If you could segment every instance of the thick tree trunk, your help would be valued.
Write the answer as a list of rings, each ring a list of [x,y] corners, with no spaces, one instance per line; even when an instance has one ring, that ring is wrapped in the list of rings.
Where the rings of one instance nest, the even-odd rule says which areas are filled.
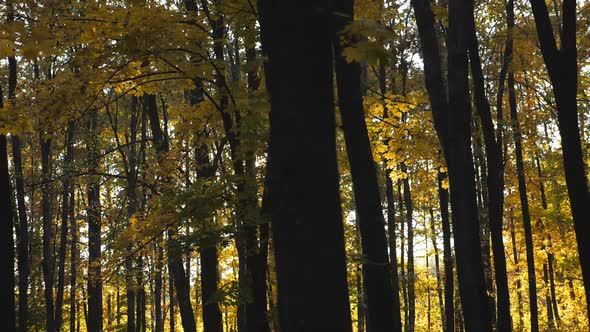
[[[387,240],[378,184],[376,167],[372,153],[366,125],[361,92],[361,68],[358,62],[347,62],[342,54],[343,48],[351,42],[346,40],[345,35],[340,33],[353,19],[353,0],[339,2],[335,9],[341,15],[335,17],[334,51],[336,76],[338,95],[343,131],[351,170],[356,209],[361,237],[362,254],[365,261],[363,265],[363,279],[367,302],[367,326],[370,331],[401,331],[401,321],[399,317],[399,308],[394,307],[393,291],[389,266],[389,259],[387,251]]]
[[[87,325],[89,332],[102,332],[103,328],[103,317],[102,313],[103,309],[101,270],[101,226],[100,183],[99,179],[92,175],[87,189],[88,201],[87,217],[88,223],[88,250],[89,254],[88,281],[88,316]],[[88,147],[88,162],[90,173],[95,172],[98,166],[98,113],[96,109],[90,112],[89,127],[89,131],[92,136],[89,140]]]
[[[560,49],[557,48],[553,28],[545,2],[541,0],[531,0],[537,33],[544,59],[551,81],[557,107],[558,123],[562,145],[566,181],[574,225],[585,291],[586,299],[590,299],[590,238],[587,232],[587,223],[590,218],[590,197],[580,136],[577,105],[578,80],[576,20],[577,12],[575,0],[569,0],[563,1],[561,38]],[[587,315],[590,320],[590,300],[587,300]]]
[[[487,174],[488,212],[489,223],[492,242],[493,259],[494,263],[497,309],[496,329],[500,332],[508,332],[512,330],[512,324],[510,312],[510,300],[507,273],[505,251],[502,233],[503,224],[504,172],[501,134],[496,135],[492,119],[489,103],[485,93],[485,83],[478,49],[479,49],[474,22],[472,22],[472,38],[469,51],[471,70],[474,85],[475,103],[482,127],[486,152]],[[512,8],[511,1],[506,8]],[[498,117],[502,118],[500,107]],[[505,54],[505,57],[511,57],[511,54]]]
[[[473,1],[450,0],[449,5],[448,56],[448,81],[449,91],[448,144],[443,144],[447,149],[447,161],[449,172],[453,226],[455,242],[459,287],[465,326],[468,331],[492,331],[490,310],[487,299],[481,254],[479,231],[477,210],[474,167],[471,146],[471,113],[469,99],[468,74],[468,49],[471,38],[469,22],[473,19]]]
[[[532,230],[526,184],[523,155],[522,142],[518,119],[517,111],[516,98],[514,88],[514,80],[513,73],[509,73],[508,78],[508,83],[510,106],[510,113],[512,124],[515,148],[518,185],[524,229],[526,249],[529,295],[529,300],[531,332],[539,332],[537,295],[535,265],[534,260],[534,248],[532,236]]]
[[[217,244],[218,240],[213,232],[206,235],[199,248],[201,259],[201,300],[203,304],[203,323],[205,332],[219,332],[223,330],[222,315],[218,303],[215,299],[218,288],[219,277],[218,270],[218,257]],[[201,145],[197,150],[197,166],[198,164],[197,177],[204,179],[212,179],[215,175],[215,166],[210,163],[208,150],[206,145]],[[210,219],[205,222],[213,224],[214,220]]]
[[[2,280],[3,282],[0,295],[6,302],[6,311],[7,317],[5,321],[5,328],[10,331],[16,331],[16,318],[15,295],[14,288],[15,284],[14,269],[14,253],[13,230],[13,212],[11,200],[11,191],[8,161],[7,140],[5,135],[0,135],[0,212],[2,228],[2,233],[4,234],[2,252],[5,253],[0,260],[0,268],[4,271]],[[0,86],[0,109],[3,109],[2,90]]]
[[[332,38],[330,26],[332,9],[326,1],[315,2],[287,1],[277,2],[264,0],[259,2],[259,9],[263,47],[268,59],[266,80],[271,97],[271,123],[269,157],[272,162],[270,169],[270,205],[278,286],[279,314],[280,327],[282,332],[331,330],[345,332],[352,330],[346,271],[346,262],[336,154],[334,107],[333,103]],[[308,191],[310,185],[316,190]]]
[[[18,328],[19,332],[28,332],[28,286],[30,270],[29,259],[29,241],[27,213],[25,199],[21,145],[19,136],[11,135],[13,161],[14,165],[17,203],[18,219],[17,247],[18,267],[19,274],[18,285],[19,292],[18,299]],[[9,76],[8,97],[10,103],[15,96],[15,92],[17,75],[17,65],[15,57],[8,57],[9,67]],[[12,13],[9,13],[9,20],[13,19]]]

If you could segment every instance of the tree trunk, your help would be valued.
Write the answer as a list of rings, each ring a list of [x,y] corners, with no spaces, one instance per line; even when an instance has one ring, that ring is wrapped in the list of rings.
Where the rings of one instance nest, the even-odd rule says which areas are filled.
[[[3,253],[0,265],[4,276],[2,280],[3,284],[0,295],[6,302],[6,311],[7,317],[5,321],[5,326],[8,331],[16,331],[16,318],[15,297],[14,288],[15,284],[14,269],[14,253],[13,230],[13,211],[11,201],[11,191],[8,161],[7,140],[5,135],[0,135],[0,215],[2,219],[2,233],[5,234],[3,240]],[[2,90],[0,86],[0,109],[3,109]]]
[[[487,299],[480,244],[479,232],[477,210],[474,167],[471,146],[471,113],[469,99],[468,74],[468,48],[471,38],[469,22],[473,19],[473,1],[450,0],[449,4],[448,57],[448,83],[449,89],[448,144],[442,145],[447,148],[452,214],[459,284],[464,322],[467,331],[492,331],[490,310]]]
[[[513,73],[509,73],[508,78],[508,83],[510,106],[510,111],[515,147],[518,187],[521,205],[526,247],[527,265],[529,292],[529,302],[531,326],[531,331],[535,332],[539,331],[538,318],[538,312],[536,280],[534,257],[534,249],[532,235],[531,220],[528,201],[524,166],[522,144],[517,112],[516,98],[514,88],[514,80]]]
[[[278,298],[280,328],[282,332],[331,330],[346,332],[352,331],[346,269],[346,262],[336,154],[334,105],[333,106],[332,38],[330,25],[332,9],[323,1],[317,3],[294,1],[275,2],[265,0],[258,2],[260,17],[263,49],[267,56],[267,84],[271,97],[271,120],[269,157],[272,162],[270,169],[270,206],[278,287]],[[308,191],[310,185],[316,190]],[[297,24],[300,29],[291,29]],[[300,25],[301,20],[307,24]],[[315,56],[309,57],[311,51]]]
[[[69,206],[70,200],[69,196],[72,192],[69,174],[65,174],[63,181],[62,203],[60,239],[58,254],[59,263],[58,270],[57,293],[56,297],[55,318],[56,327],[58,331],[60,330],[63,322],[63,309],[62,307],[64,299],[65,279],[65,265],[67,249],[67,245],[69,218],[69,214],[70,210]],[[73,157],[73,132],[74,128],[73,123],[69,123],[66,135],[65,146],[66,151],[64,159],[64,164],[65,172],[69,172],[69,168]]]
[[[162,261],[163,257],[163,247],[159,244],[160,240],[156,245],[155,253],[156,257],[156,267],[154,285],[154,302],[155,324],[155,332],[164,332],[164,326],[162,310],[162,275],[163,265]]]
[[[446,178],[446,174],[441,172],[439,167],[437,174],[437,179],[439,200],[439,204],[441,212],[441,220],[443,235],[443,255],[445,280],[444,291],[445,304],[444,327],[444,332],[454,332],[454,315],[454,286],[453,263],[453,256],[450,242],[451,236],[450,224],[448,207],[449,203],[449,197],[448,190],[443,187],[443,182]]]
[[[131,219],[137,211],[137,194],[138,160],[136,144],[137,143],[138,121],[139,108],[138,105],[138,98],[132,95],[131,100],[130,130],[129,135],[130,138],[127,158],[129,163],[126,176],[127,178],[127,219],[126,226],[131,227]],[[131,238],[126,248],[126,256],[124,264],[125,268],[126,295],[127,301],[127,307],[126,311],[127,319],[127,323],[126,332],[135,332],[136,328],[135,306],[137,290],[134,280],[135,272],[133,265],[134,258],[133,251],[133,242]]]
[[[408,176],[409,178],[407,167],[403,161],[400,165],[400,170],[408,175],[402,180],[403,184],[404,199],[406,211],[407,233],[407,273],[408,305],[408,313],[407,332],[413,332],[415,328],[416,312],[415,276],[414,269],[414,241],[413,218],[413,203],[411,195],[411,191]]]
[[[440,309],[440,317],[444,327],[444,305],[442,291],[442,277],[440,271],[440,259],[438,245],[437,241],[436,228],[434,220],[434,213],[432,207],[429,208],[430,216],[430,234],[434,252],[436,278],[437,288],[437,293],[438,301]]]
[[[196,332],[196,324],[192,307],[190,300],[190,289],[182,261],[182,254],[180,246],[175,237],[176,231],[171,228],[168,232],[167,248],[168,268],[174,279],[178,301],[182,324],[185,332]],[[163,164],[165,159],[165,155],[169,150],[168,142],[164,139],[164,135],[160,126],[159,117],[156,102],[155,95],[151,94],[145,94],[143,98],[146,113],[149,118],[153,141],[157,156],[158,163]],[[165,179],[165,182],[170,182],[170,179]]]
[[[88,208],[87,212],[88,220],[88,250],[89,254],[88,281],[88,318],[87,325],[89,332],[102,332],[103,328],[103,317],[102,313],[103,307],[102,291],[101,268],[101,226],[100,181],[96,176],[90,175],[91,177],[88,187]],[[92,110],[90,114],[89,125],[89,131],[91,136],[88,143],[88,164],[90,173],[95,172],[98,166],[98,110]]]
[[[361,237],[361,244],[363,259],[363,279],[367,302],[367,326],[370,331],[401,331],[401,322],[395,314],[400,309],[394,307],[393,291],[389,266],[389,259],[387,251],[387,240],[378,184],[376,168],[372,153],[366,125],[361,92],[361,68],[358,62],[347,62],[342,54],[343,49],[351,42],[344,39],[345,35],[341,32],[353,19],[353,0],[339,2],[335,9],[342,15],[335,17],[334,38],[334,47],[335,65],[339,104],[343,130],[352,177],[356,209]]]
[[[78,229],[76,219],[74,214],[75,210],[75,198],[74,196],[75,192],[72,186],[71,191],[69,207],[69,215],[71,240],[70,249],[70,319],[69,323],[70,331],[72,332],[76,331],[76,321],[78,320],[77,311],[77,288],[76,290],[77,282],[77,272],[79,258],[78,243],[79,240],[78,235]]]
[[[522,302],[523,302],[521,291],[521,287],[522,287],[520,278],[519,257],[517,248],[516,243],[516,234],[515,230],[514,221],[511,219],[510,227],[512,247],[512,252],[514,259],[514,264],[516,267],[515,273],[516,277],[516,287],[518,311],[519,320],[518,331],[522,331],[524,327],[524,319],[523,306]]]
[[[469,51],[471,70],[474,86],[475,104],[482,128],[486,153],[487,174],[488,212],[489,224],[492,242],[493,259],[495,275],[497,317],[496,322],[496,328],[498,332],[512,332],[512,324],[510,312],[510,301],[505,252],[502,233],[503,226],[504,174],[501,128],[496,135],[489,104],[485,91],[485,84],[479,52],[475,23],[471,21],[472,38]],[[514,24],[513,4],[512,0],[507,3],[508,28],[512,28]],[[510,33],[507,38],[506,57],[511,59],[512,41]],[[500,99],[497,118],[502,119],[501,99]]]
[[[46,327],[48,332],[54,332],[57,330],[54,317],[54,301],[53,297],[54,279],[54,269],[53,244],[55,237],[55,231],[52,224],[51,209],[51,202],[50,163],[50,158],[51,140],[42,136],[41,141],[42,179],[43,183],[42,190],[42,209],[43,231],[43,257],[42,261],[44,284],[44,294],[46,309]]]
[[[557,107],[558,126],[561,138],[566,181],[576,236],[586,298],[590,299],[590,238],[586,230],[587,221],[590,220],[590,198],[580,136],[578,120],[577,99],[578,74],[576,37],[576,20],[577,12],[575,0],[567,0],[563,2],[562,13],[562,24],[560,49],[557,48],[554,34],[546,3],[541,0],[531,0],[538,38],[546,67],[550,77]],[[587,314],[590,321],[590,300],[586,300]]]

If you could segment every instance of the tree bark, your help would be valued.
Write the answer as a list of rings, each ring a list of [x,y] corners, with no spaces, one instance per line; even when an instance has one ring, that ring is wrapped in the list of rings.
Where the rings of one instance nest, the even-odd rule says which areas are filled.
[[[536,278],[534,258],[534,248],[532,236],[531,218],[529,208],[526,184],[523,155],[521,132],[519,126],[517,111],[516,99],[514,87],[514,79],[512,71],[508,76],[508,83],[510,106],[510,113],[514,138],[518,184],[518,189],[520,198],[525,238],[527,262],[528,281],[529,291],[529,302],[531,326],[531,331],[536,332],[539,330],[538,319],[538,310],[537,297]]]
[[[497,317],[496,322],[496,329],[500,332],[512,332],[512,324],[510,312],[510,301],[505,252],[502,233],[503,226],[504,168],[502,157],[502,137],[499,129],[495,132],[489,103],[485,91],[485,84],[479,52],[479,48],[474,21],[471,21],[472,39],[470,44],[469,53],[472,77],[474,85],[475,104],[482,128],[486,153],[487,174],[488,212],[489,223],[492,242],[493,259],[495,275]],[[512,0],[507,3],[509,29],[513,28],[514,14],[509,11],[513,8]],[[497,119],[502,119],[501,108],[498,108]],[[506,49],[511,51],[511,38],[509,33],[510,48],[507,41]],[[511,58],[511,52],[504,55]],[[498,105],[501,105],[501,100]]]
[[[54,267],[53,242],[55,238],[55,231],[52,224],[51,209],[50,162],[50,158],[51,140],[42,136],[41,141],[42,182],[43,180],[42,193],[42,200],[43,244],[43,257],[42,261],[44,285],[44,294],[46,310],[46,327],[48,332],[55,332],[57,328],[55,324],[53,291],[54,287]]]
[[[88,315],[87,326],[89,332],[102,332],[103,328],[103,310],[101,264],[101,226],[100,183],[99,179],[92,175],[87,189],[88,203],[87,215],[88,225],[88,253],[89,251],[88,283],[87,287],[88,293]],[[91,136],[88,140],[88,164],[90,173],[95,172],[98,167],[98,111],[93,109],[90,113],[89,124],[89,131]]]
[[[454,321],[455,317],[454,306],[454,286],[453,263],[453,256],[450,242],[451,236],[450,224],[448,207],[449,205],[449,197],[448,190],[443,187],[443,182],[446,178],[446,174],[442,172],[441,173],[440,168],[437,172],[437,181],[438,187],[439,205],[441,212],[441,220],[443,236],[443,250],[444,272],[445,277],[444,282],[445,314],[444,317],[444,332],[454,332]]]
[[[66,173],[63,180],[62,203],[61,220],[60,239],[58,253],[59,264],[58,267],[58,273],[55,316],[56,327],[58,331],[60,330],[63,322],[63,308],[65,281],[65,265],[67,250],[68,231],[70,210],[69,206],[70,200],[69,196],[72,192],[69,174]],[[73,123],[69,123],[66,133],[65,148],[66,150],[64,160],[64,171],[69,173],[69,169],[73,155]]]
[[[328,330],[350,332],[352,328],[347,281],[342,214],[340,203],[336,151],[333,91],[331,16],[332,10],[328,1],[287,1],[277,2],[264,0],[259,2],[259,9],[263,49],[267,57],[267,84],[271,98],[269,158],[272,162],[270,169],[270,205],[278,287],[278,298],[280,328],[283,332]],[[309,185],[314,185],[314,190],[310,192]],[[300,25],[301,20],[307,24]]]
[[[587,221],[590,220],[590,198],[579,130],[577,103],[578,74],[576,36],[576,0],[567,0],[563,2],[562,13],[561,46],[558,50],[546,3],[541,0],[531,0],[538,38],[546,67],[551,81],[557,107],[558,124],[562,145],[566,181],[576,236],[586,298],[590,299],[590,238],[587,233],[586,228]],[[587,301],[587,315],[590,321],[590,300]]]
[[[400,165],[400,170],[408,176],[402,179],[403,184],[404,200],[406,212],[407,232],[407,268],[408,312],[407,332],[413,332],[415,328],[416,312],[415,276],[414,267],[414,240],[413,217],[413,203],[411,195],[411,191],[409,181],[409,173],[406,165],[402,162]]]
[[[9,170],[8,163],[8,156],[6,135],[0,135],[0,212],[2,228],[4,234],[2,252],[5,253],[0,261],[0,266],[3,272],[3,284],[0,295],[6,302],[6,311],[7,317],[5,323],[6,329],[12,331],[16,331],[16,318],[15,295],[14,288],[15,284],[14,269],[14,253],[13,230],[13,212],[11,200],[11,191]],[[0,86],[0,109],[3,109],[2,90]]]
[[[371,150],[365,118],[361,90],[361,68],[358,62],[347,62],[342,54],[344,47],[352,41],[346,41],[346,36],[341,32],[353,19],[354,0],[340,1],[335,8],[340,14],[334,17],[334,48],[336,79],[338,91],[338,98],[346,147],[351,170],[356,209],[361,237],[361,244],[363,259],[363,279],[367,302],[367,326],[370,331],[401,331],[401,320],[399,316],[399,307],[394,307],[393,289],[389,266],[389,259],[387,251],[387,240],[378,184],[376,167]]]
[[[168,232],[167,248],[168,268],[174,279],[178,301],[182,324],[185,332],[196,332],[196,323],[194,317],[193,309],[190,300],[190,289],[182,261],[182,255],[180,246],[177,240],[175,240],[175,230],[171,229]],[[150,122],[150,126],[155,150],[157,155],[158,163],[163,164],[165,159],[165,155],[169,152],[169,147],[168,142],[164,139],[164,135],[160,126],[159,117],[155,96],[152,94],[144,94],[143,99],[146,106],[145,110]],[[170,182],[170,179],[165,179],[165,182]]]
[[[443,144],[447,149],[447,161],[449,172],[451,201],[459,286],[466,331],[492,331],[490,310],[487,299],[480,244],[479,230],[478,223],[477,209],[473,157],[471,146],[471,114],[469,98],[468,75],[468,49],[471,38],[469,22],[473,19],[473,1],[450,0],[449,4],[448,57],[449,111],[448,122],[448,144]]]

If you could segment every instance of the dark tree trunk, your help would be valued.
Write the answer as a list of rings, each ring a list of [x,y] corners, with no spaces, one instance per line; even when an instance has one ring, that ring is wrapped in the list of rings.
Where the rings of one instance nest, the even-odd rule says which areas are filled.
[[[408,320],[408,303],[407,278],[405,268],[405,228],[406,222],[405,224],[403,216],[404,206],[401,185],[401,180],[398,179],[397,183],[398,203],[399,201],[400,219],[400,268],[401,290],[404,303],[404,329],[407,328]]]
[[[491,317],[486,294],[480,243],[477,210],[473,157],[470,143],[471,139],[471,114],[469,101],[468,74],[468,49],[472,36],[469,28],[473,13],[473,1],[461,2],[455,0],[449,1],[448,60],[448,100],[444,83],[438,39],[436,33],[434,16],[428,0],[413,0],[412,3],[417,21],[424,63],[426,85],[433,112],[434,124],[443,149],[449,172],[451,201],[459,286],[466,328],[470,331],[491,331]]]
[[[578,120],[577,99],[578,76],[576,34],[576,20],[577,12],[575,0],[567,0],[563,2],[562,15],[561,43],[558,50],[546,3],[541,0],[531,0],[538,38],[546,67],[550,77],[557,106],[558,125],[561,138],[566,181],[576,236],[586,298],[590,299],[590,238],[586,230],[586,225],[590,217],[590,198],[580,136]],[[590,320],[590,300],[587,301],[587,315]]]
[[[336,154],[334,105],[333,106],[332,38],[330,25],[332,12],[326,1],[315,2],[287,1],[277,2],[264,0],[259,2],[259,11],[262,30],[262,44],[268,60],[266,77],[271,99],[271,120],[269,157],[272,162],[270,169],[270,205],[278,286],[278,298],[280,329],[284,332],[329,330],[347,332],[352,331],[346,271],[346,262]],[[316,190],[308,191],[310,185]],[[300,25],[301,20],[307,24]]]
[[[516,278],[517,307],[518,311],[519,321],[518,329],[516,330],[522,331],[524,327],[524,322],[523,301],[522,297],[521,288],[522,287],[520,278]],[[510,227],[512,247],[512,252],[514,260],[514,264],[516,267],[515,274],[520,276],[520,269],[518,264],[519,262],[519,257],[517,248],[516,243],[516,234],[515,229],[514,222],[515,221],[511,220]]]
[[[101,227],[100,180],[92,175],[88,187],[88,208],[87,212],[88,226],[88,250],[89,254],[88,281],[88,318],[87,323],[89,332],[102,332],[103,328],[103,317],[102,313],[103,307],[102,291],[101,268]],[[90,173],[94,173],[98,166],[98,113],[96,109],[90,112],[89,127],[90,136],[88,144],[88,164]]]
[[[14,253],[13,230],[13,212],[11,200],[11,191],[8,161],[7,140],[5,135],[0,135],[0,212],[2,227],[2,232],[4,235],[2,252],[4,253],[0,262],[0,266],[4,276],[2,279],[3,283],[1,290],[0,297],[6,301],[6,313],[5,328],[9,331],[16,331],[16,318],[15,295],[14,288],[15,284],[14,269]],[[2,90],[0,86],[0,109],[3,109]]]
[[[28,332],[28,286],[30,270],[29,259],[29,236],[27,214],[25,202],[24,183],[23,177],[22,150],[19,137],[15,135],[12,138],[12,151],[15,174],[18,217],[19,218],[17,240],[17,251],[19,276],[18,283],[19,294],[18,301],[18,324],[19,332]]]
[[[406,212],[407,232],[407,281],[408,311],[407,332],[413,332],[415,328],[416,310],[415,278],[414,267],[414,241],[413,218],[413,203],[411,195],[411,189],[410,189],[408,169],[405,163],[400,163],[400,170],[408,175],[402,180],[403,184],[404,200]]]
[[[218,240],[213,231],[211,234],[207,234],[201,242],[199,249],[201,258],[201,300],[203,304],[203,323],[205,332],[219,332],[223,330],[222,315],[219,306],[219,304],[215,298],[218,290],[219,275],[218,270],[218,257],[217,244]],[[212,179],[215,175],[215,166],[210,163],[208,149],[206,145],[201,145],[197,150],[197,166],[198,164],[197,177],[204,179]],[[213,224],[214,220],[210,219],[206,222]]]
[[[510,113],[512,124],[515,148],[518,185],[524,229],[526,249],[529,295],[529,302],[531,325],[531,331],[536,332],[539,330],[538,319],[538,309],[537,298],[536,279],[534,257],[534,248],[532,236],[532,230],[526,184],[523,155],[522,142],[518,119],[513,73],[509,73],[508,78],[508,85],[510,105]]]
[[[445,313],[444,318],[444,332],[454,332],[454,287],[453,264],[453,257],[450,244],[451,236],[450,224],[448,207],[449,205],[449,197],[448,190],[443,187],[443,182],[446,178],[446,174],[441,172],[439,168],[437,175],[437,179],[439,200],[439,204],[441,212],[441,220],[443,236],[443,250],[444,272],[445,277],[444,282]]]
[[[453,227],[454,232],[458,275],[463,315],[467,331],[492,331],[490,310],[487,299],[480,243],[477,209],[473,157],[471,146],[471,114],[468,81],[468,48],[472,37],[469,23],[473,18],[473,1],[450,0],[449,4],[448,57],[448,83],[449,89],[448,144],[442,144],[447,150],[447,161],[449,172]]]
[[[75,192],[72,186],[71,191],[69,207],[69,215],[71,240],[70,249],[70,316],[69,327],[71,332],[76,331],[76,322],[78,318],[77,313],[77,288],[76,290],[77,282],[77,272],[79,255],[78,246],[78,229],[76,220],[74,214],[75,210],[75,198],[74,196]]]
[[[488,214],[492,243],[493,259],[495,275],[497,317],[496,322],[496,329],[500,332],[511,332],[512,324],[510,312],[510,303],[505,252],[502,233],[503,226],[504,170],[502,155],[502,137],[499,129],[497,136],[494,128],[490,106],[485,91],[485,84],[479,52],[479,48],[475,28],[475,22],[471,21],[472,38],[469,51],[471,70],[474,86],[475,103],[482,127],[486,152],[487,174]],[[513,5],[511,0],[507,5],[509,30],[513,26],[514,16],[512,11]],[[509,35],[510,45],[507,44],[505,57],[511,58],[511,39]],[[501,108],[498,108],[497,118],[502,119]]]
[[[402,327],[401,318],[401,309],[400,296],[397,255],[396,244],[396,229],[395,212],[396,214],[393,184],[391,177],[391,172],[384,163],[386,189],[385,193],[387,202],[387,220],[389,256],[390,265],[390,272],[393,296],[393,306],[394,310],[393,314],[394,326],[395,329],[401,331]],[[387,91],[385,61],[379,61],[379,80],[380,92],[382,96],[382,102],[384,106],[384,118],[388,118],[388,112],[385,101],[385,96]],[[361,68],[361,82],[363,96],[366,92],[366,78],[366,69]],[[389,146],[389,141],[387,140],[384,145]],[[403,253],[401,265],[403,270]],[[402,204],[400,199],[400,211]],[[403,242],[402,244],[402,253],[403,251]]]
[[[440,310],[441,319],[444,327],[444,306],[442,288],[442,277],[440,271],[440,258],[437,240],[436,229],[433,209],[431,206],[429,210],[431,219],[430,220],[430,234],[434,252],[435,258],[435,266],[437,289],[437,294]]]
[[[389,266],[389,259],[387,251],[387,240],[378,184],[376,167],[372,153],[366,125],[361,92],[361,68],[358,62],[347,62],[342,54],[344,47],[351,42],[346,40],[345,35],[340,33],[353,19],[353,0],[339,2],[335,9],[341,15],[335,17],[334,52],[339,104],[344,136],[351,169],[356,209],[361,237],[361,244],[363,259],[363,279],[367,302],[367,326],[370,331],[401,331],[401,319],[399,319],[399,307],[394,307],[393,291]]]
[[[69,174],[65,174],[63,181],[62,203],[61,220],[60,239],[58,253],[59,264],[58,267],[57,294],[56,293],[55,319],[56,327],[58,331],[60,330],[63,322],[63,307],[65,284],[65,266],[67,249],[68,231],[70,210],[69,206],[70,200],[69,196],[72,192]],[[66,135],[65,146],[66,151],[64,159],[64,168],[65,172],[69,172],[70,165],[72,160],[73,146],[73,132],[74,128],[73,123],[69,123]]]
[[[55,231],[52,224],[51,211],[51,202],[50,163],[50,157],[51,141],[47,138],[41,137],[41,144],[42,180],[43,181],[42,192],[42,210],[43,232],[43,257],[42,261],[44,284],[44,294],[46,309],[46,327],[48,332],[55,332],[56,328],[54,316],[54,301],[53,297],[54,281],[54,271],[53,242],[55,238]]]
[[[183,265],[181,248],[178,242],[175,238],[176,231],[171,228],[168,232],[167,248],[168,268],[173,277],[177,295],[182,324],[185,332],[196,332],[196,323],[194,317],[193,309],[190,300],[190,289]],[[159,164],[164,164],[165,156],[169,151],[169,146],[161,129],[155,96],[151,94],[145,94],[142,99],[145,104],[145,111],[149,119],[153,142]],[[165,179],[165,182],[170,182],[170,179]]]
[[[172,274],[168,271],[169,281],[169,313],[170,317],[169,318],[169,327],[170,327],[169,331],[171,332],[175,332],[175,315],[176,317],[175,310],[175,302],[174,289],[173,278]]]
[[[18,272],[19,276],[18,283],[19,294],[18,297],[18,328],[19,332],[28,332],[28,284],[30,271],[29,258],[29,248],[27,212],[25,202],[22,157],[20,139],[17,135],[11,136],[13,161],[14,165],[17,202],[18,220],[18,231],[16,235],[17,241]],[[9,71],[8,84],[8,99],[11,103],[15,97],[15,92],[17,80],[17,62],[13,55],[8,58]],[[9,23],[14,21],[14,13],[9,2],[9,11],[7,15],[7,20]]]
[[[158,244],[156,246],[156,267],[154,285],[154,303],[155,325],[155,332],[164,332],[164,326],[162,310],[162,275],[163,265],[162,261],[163,257],[163,247]]]
[[[131,227],[130,221],[137,210],[137,192],[138,160],[136,144],[137,143],[138,123],[139,114],[138,99],[136,96],[131,96],[131,103],[130,129],[129,136],[130,138],[127,158],[128,162],[127,179],[127,227]],[[136,324],[135,309],[137,289],[133,279],[135,272],[133,265],[134,258],[133,251],[133,242],[131,238],[126,248],[125,269],[126,295],[127,303],[126,316],[127,314],[127,332],[135,332],[136,328]]]

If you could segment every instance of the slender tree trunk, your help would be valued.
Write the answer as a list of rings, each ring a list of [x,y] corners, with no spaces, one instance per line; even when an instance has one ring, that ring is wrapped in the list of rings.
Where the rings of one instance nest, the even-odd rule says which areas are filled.
[[[58,329],[55,324],[54,313],[54,300],[53,296],[54,280],[54,267],[53,242],[55,238],[55,231],[52,223],[51,206],[50,159],[51,140],[42,136],[41,141],[42,179],[43,183],[42,190],[42,209],[43,231],[43,257],[42,261],[44,284],[44,294],[46,310],[46,327],[48,332],[54,332]]]
[[[400,274],[402,295],[404,303],[404,329],[406,329],[409,322],[408,315],[408,301],[408,296],[407,277],[405,267],[405,256],[406,252],[405,247],[405,241],[406,237],[405,228],[406,222],[405,224],[403,215],[404,207],[404,201],[402,195],[401,182],[398,178],[397,185],[397,189],[399,206],[400,214],[400,252]]]
[[[101,270],[101,226],[100,183],[99,179],[92,175],[88,187],[88,208],[87,212],[88,218],[88,250],[89,254],[88,281],[88,316],[87,327],[89,332],[102,332],[103,328],[103,317],[102,312],[103,308]],[[98,113],[96,109],[90,112],[89,127],[90,136],[88,144],[88,162],[90,173],[95,172],[98,166]]]
[[[516,287],[519,323],[517,330],[522,331],[524,327],[524,321],[523,302],[521,290],[522,285],[521,284],[520,274],[519,259],[518,252],[516,244],[516,234],[515,230],[514,221],[511,219],[510,227],[512,247],[512,252],[514,259],[514,264],[516,267],[515,273],[516,277]]]
[[[334,50],[336,77],[340,110],[346,146],[351,169],[356,208],[361,238],[361,246],[364,259],[363,268],[363,279],[367,300],[367,325],[370,331],[401,331],[401,320],[394,314],[399,312],[399,308],[394,307],[393,291],[389,266],[389,259],[387,251],[387,240],[378,184],[376,168],[372,153],[366,125],[361,92],[361,68],[358,62],[348,63],[342,54],[344,47],[351,42],[345,40],[345,35],[340,33],[353,19],[354,0],[340,1],[335,9],[342,14],[335,19]]]
[[[437,241],[436,228],[434,220],[434,212],[431,206],[429,210],[430,214],[430,235],[434,252],[435,266],[436,278],[438,303],[439,303],[441,322],[442,320],[444,324],[444,305],[442,291],[442,277],[440,271],[440,259],[438,245]]]
[[[168,271],[169,281],[168,280],[169,292],[169,316],[170,314],[169,321],[169,331],[171,332],[175,332],[175,320],[176,316],[175,311],[175,302],[174,289],[173,278],[172,274]]]
[[[131,227],[131,219],[137,211],[137,189],[138,163],[136,143],[137,143],[138,123],[138,113],[139,115],[138,98],[132,95],[131,100],[130,131],[129,136],[130,137],[127,158],[129,166],[127,172],[127,219],[126,226]],[[135,332],[136,328],[135,306],[137,289],[134,280],[135,271],[133,265],[134,258],[133,251],[133,242],[131,238],[126,247],[125,270],[127,309],[126,308],[127,321],[126,332]]]
[[[396,323],[396,328],[401,331],[401,321],[399,289],[398,266],[397,257],[396,236],[395,205],[392,180],[387,171],[386,174],[386,188],[387,210],[387,218],[388,236],[390,267],[391,279],[393,295],[393,304],[395,309],[394,314],[395,315],[394,319]]]
[[[280,328],[282,332],[328,330],[350,332],[352,328],[346,272],[346,264],[342,218],[339,194],[338,169],[336,156],[335,123],[333,99],[332,44],[333,39],[330,25],[332,8],[322,1],[318,3],[291,1],[278,2],[263,0],[258,3],[263,49],[268,59],[266,80],[271,97],[271,120],[269,157],[272,162],[270,169],[270,206],[278,286],[279,314]],[[312,183],[316,190],[307,190]],[[299,29],[291,29],[297,24]],[[301,20],[307,24],[300,25]],[[311,51],[315,56],[309,57]]]
[[[407,233],[407,278],[408,300],[408,315],[407,332],[413,332],[415,328],[416,312],[415,274],[414,269],[414,240],[413,217],[413,203],[411,195],[411,191],[408,177],[409,177],[408,170],[405,163],[400,163],[400,170],[408,175],[402,180],[403,184],[404,199],[406,211]]]
[[[441,220],[443,235],[443,250],[444,272],[445,276],[444,283],[445,312],[444,319],[444,332],[454,332],[455,327],[454,324],[455,315],[454,310],[454,286],[453,263],[453,256],[450,242],[451,236],[450,224],[448,207],[449,203],[449,197],[448,190],[443,187],[443,182],[446,178],[446,174],[441,172],[439,168],[437,175],[437,179],[439,200],[439,204],[441,212]]]
[[[155,323],[155,332],[164,332],[164,326],[162,310],[162,275],[163,265],[162,261],[163,257],[163,247],[158,244],[156,246],[156,267],[154,285],[154,301]]]
[[[63,322],[63,308],[65,281],[65,266],[67,250],[68,230],[70,210],[69,206],[70,200],[69,196],[71,193],[71,186],[69,174],[65,174],[63,182],[62,202],[61,221],[60,239],[58,255],[59,262],[58,271],[57,289],[55,315],[56,327],[58,331],[60,330]],[[65,172],[69,172],[69,168],[73,157],[73,132],[74,128],[73,123],[69,123],[68,126],[65,143],[66,151],[64,159],[64,164]]]
[[[518,119],[517,111],[516,98],[514,88],[514,80],[513,73],[509,73],[508,80],[508,84],[510,104],[510,111],[515,147],[516,161],[518,184],[524,228],[527,261],[527,265],[529,292],[529,300],[531,327],[531,331],[535,332],[539,331],[538,318],[538,309],[537,298],[536,279],[534,257],[534,248],[532,234],[531,220],[528,201],[524,166],[521,135]]]
[[[76,321],[78,320],[77,311],[77,269],[79,260],[78,241],[79,241],[77,224],[74,213],[75,213],[75,191],[72,185],[71,190],[69,208],[70,234],[71,234],[70,255],[70,320],[69,322],[70,332],[76,331]]]
[[[196,325],[193,309],[190,300],[190,289],[183,266],[181,249],[175,237],[176,231],[171,228],[168,232],[167,248],[168,268],[174,279],[174,283],[178,300],[182,324],[185,332],[196,332]],[[149,118],[152,137],[159,164],[164,164],[165,156],[169,150],[168,142],[164,139],[164,135],[160,126],[159,117],[156,102],[155,95],[144,94],[143,98],[146,113]],[[165,182],[170,182],[170,179],[165,179]]]

